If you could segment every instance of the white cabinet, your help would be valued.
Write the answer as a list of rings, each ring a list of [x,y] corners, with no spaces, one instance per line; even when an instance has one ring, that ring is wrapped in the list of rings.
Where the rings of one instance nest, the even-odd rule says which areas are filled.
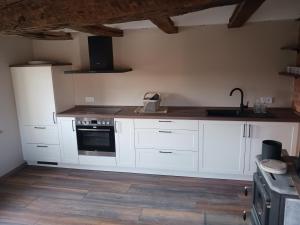
[[[77,137],[76,133],[76,129],[75,118],[59,117],[61,118],[58,118],[59,134],[60,138],[61,158],[61,163],[77,164],[79,163],[78,156]]]
[[[115,135],[116,149],[117,161],[117,165],[123,167],[127,167],[134,168],[135,166],[135,162],[136,156],[134,144],[134,123],[133,119],[115,119]]]
[[[203,133],[199,131],[200,136],[199,139],[203,140],[202,146],[200,148],[200,152],[199,157],[200,161],[200,171],[203,172],[242,175],[244,168],[245,146],[246,139],[244,133],[245,122],[227,121],[212,121],[200,122],[200,129],[203,128]]]
[[[188,151],[165,150],[149,149],[137,149],[137,167],[146,169],[165,170],[179,171],[186,172],[197,172],[198,168],[198,152]]]
[[[198,125],[198,121],[192,120],[170,120],[162,119],[164,120],[148,119],[137,119],[134,122],[135,130],[136,164],[137,168],[150,169],[163,171],[167,170],[169,171],[188,172],[197,172],[198,170],[199,131]]]
[[[24,125],[52,125],[56,123],[55,112],[56,114],[54,95],[52,77],[52,71],[50,66],[46,66],[44,67],[15,67],[11,68],[13,83],[15,92],[15,96],[18,113],[19,121]]]
[[[298,123],[269,122],[247,122],[247,134],[246,155],[245,174],[253,174],[256,170],[255,159],[256,155],[261,154],[262,150],[262,140],[275,140],[281,142],[283,146],[283,149],[286,149],[290,155],[296,155],[297,151],[298,126]]]
[[[20,130],[22,141],[23,154],[26,161],[31,162],[41,161],[48,162],[60,162],[60,149],[56,113],[67,109],[74,106],[74,99],[73,80],[72,76],[64,75],[64,71],[71,68],[68,66],[62,66],[40,65],[34,66],[29,65],[25,66],[21,66],[11,67],[12,78],[13,82],[16,103]]]

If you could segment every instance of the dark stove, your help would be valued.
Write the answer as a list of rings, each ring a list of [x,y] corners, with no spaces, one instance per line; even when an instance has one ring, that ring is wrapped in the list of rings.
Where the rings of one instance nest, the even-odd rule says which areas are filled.
[[[261,160],[261,156],[257,156],[257,171],[254,175],[253,192],[253,197],[251,215],[252,225],[299,225],[300,216],[300,202],[299,195],[290,174],[288,173],[284,175],[279,175],[268,173],[264,171],[260,168],[259,163]],[[292,204],[294,209],[298,210],[298,213],[292,213],[292,210],[289,209]],[[296,220],[296,223],[292,222]]]

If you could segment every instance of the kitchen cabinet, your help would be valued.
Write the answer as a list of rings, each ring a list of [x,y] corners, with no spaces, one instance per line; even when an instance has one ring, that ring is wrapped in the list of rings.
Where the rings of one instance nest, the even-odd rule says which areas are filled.
[[[246,155],[245,174],[253,174],[256,170],[255,159],[256,155],[261,154],[262,150],[262,140],[275,140],[281,142],[283,146],[283,149],[286,149],[290,155],[296,155],[297,153],[298,126],[298,123],[269,122],[247,122],[247,128]]]
[[[34,65],[26,65],[24,66],[15,66],[11,67],[11,71],[16,103],[19,124],[22,143],[23,154],[26,161],[34,163],[38,161],[49,162],[60,162],[60,145],[58,135],[58,130],[56,113],[63,111],[74,106],[74,94],[73,77],[64,75],[64,70],[71,68],[68,66]]]
[[[75,118],[70,118],[61,117],[59,118],[58,119],[59,133],[60,139],[61,157],[61,161],[62,163],[73,164],[77,164],[79,163],[77,141],[76,129]]]
[[[134,168],[135,166],[136,155],[135,151],[134,142],[134,123],[133,119],[121,119],[117,118],[119,119],[115,119],[115,139],[116,149],[117,161],[117,165],[121,167],[125,167]]]
[[[245,146],[246,141],[245,132],[245,122],[227,121],[209,121],[201,122],[200,120],[200,129],[204,129],[199,134],[199,139],[202,140],[202,144],[200,147],[199,159],[200,161],[200,172],[216,173],[236,175],[242,175],[244,168]]]

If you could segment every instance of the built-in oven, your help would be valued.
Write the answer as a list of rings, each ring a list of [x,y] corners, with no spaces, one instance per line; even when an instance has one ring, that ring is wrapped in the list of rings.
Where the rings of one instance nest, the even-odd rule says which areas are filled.
[[[101,119],[81,118],[77,118],[76,121],[77,140],[78,146],[79,155],[102,156],[106,156],[115,157],[116,155],[115,147],[114,124],[114,119],[110,118]]]

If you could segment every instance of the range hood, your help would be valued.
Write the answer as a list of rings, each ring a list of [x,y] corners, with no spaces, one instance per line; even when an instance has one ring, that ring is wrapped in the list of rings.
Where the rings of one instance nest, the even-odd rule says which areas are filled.
[[[120,73],[132,71],[131,67],[126,69],[122,68],[116,68],[114,67],[113,58],[113,52],[112,37],[96,36],[89,36],[88,39],[89,56],[90,60],[90,69],[88,70],[69,71],[65,71],[66,74],[79,73]]]

